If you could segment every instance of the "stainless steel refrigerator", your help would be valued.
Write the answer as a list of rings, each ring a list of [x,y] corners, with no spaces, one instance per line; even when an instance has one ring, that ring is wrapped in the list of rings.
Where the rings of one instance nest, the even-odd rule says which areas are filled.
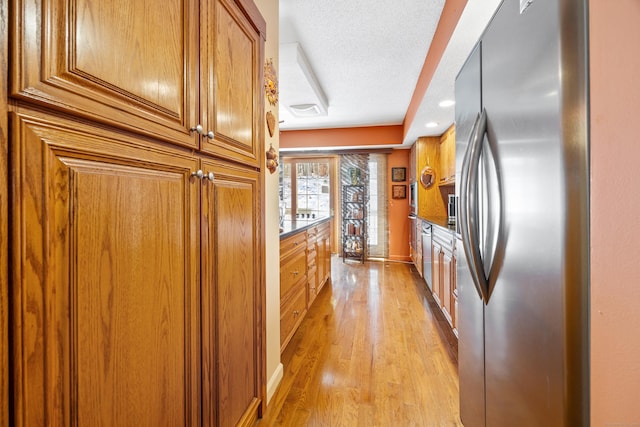
[[[587,8],[585,0],[504,0],[456,78],[456,127],[458,222],[464,250],[458,249],[460,413],[465,427],[589,426],[588,287],[588,141]]]

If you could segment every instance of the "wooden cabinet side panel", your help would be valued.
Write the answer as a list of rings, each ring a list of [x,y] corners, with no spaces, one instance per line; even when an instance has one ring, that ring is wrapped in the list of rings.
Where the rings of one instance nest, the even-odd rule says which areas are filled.
[[[118,424],[125,420],[144,419],[154,425],[199,425],[198,283],[194,229],[198,222],[198,190],[190,181],[190,173],[197,164],[193,159],[147,152],[97,134],[91,135],[62,126],[13,116],[12,157],[16,163],[14,197],[17,203],[14,220],[17,255],[14,264],[14,409],[16,425]]]
[[[206,261],[202,264],[207,271],[204,277],[203,287],[209,289],[203,292],[203,318],[210,323],[203,328],[203,348],[205,363],[210,365],[206,373],[204,396],[215,396],[204,400],[204,424],[226,426],[235,425],[244,418],[255,419],[257,415],[257,405],[261,400],[261,374],[260,369],[262,357],[260,334],[262,311],[261,257],[260,204],[259,173],[216,163],[202,161],[203,168],[216,174],[213,182],[205,182],[203,205],[204,221],[208,232],[203,244]]]
[[[16,0],[13,12],[17,31],[12,35],[11,96],[119,127],[181,145],[196,147],[197,139],[188,132],[197,123],[198,101],[198,2],[194,0],[166,0],[160,5],[152,0],[129,1],[71,0],[34,1]],[[44,23],[36,30],[33,23]]]
[[[8,67],[8,25],[0,25],[0,67],[3,71],[0,76],[0,132],[0,426],[9,426],[9,378],[10,374],[9,367],[9,298],[9,267],[11,255],[10,246],[9,207],[12,206],[9,185],[9,159],[8,118],[7,103],[8,75],[6,71]],[[9,11],[6,6],[7,2],[3,2],[0,8],[0,22],[9,23]]]

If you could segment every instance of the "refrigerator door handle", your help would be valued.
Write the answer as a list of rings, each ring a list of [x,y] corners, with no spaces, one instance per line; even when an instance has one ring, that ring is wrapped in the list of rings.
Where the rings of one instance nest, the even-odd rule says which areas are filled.
[[[486,305],[488,303],[489,295],[488,282],[483,265],[482,255],[480,250],[479,233],[478,171],[484,137],[486,133],[487,123],[486,111],[483,109],[482,113],[478,115],[473,127],[463,162],[461,174],[461,235],[472,278],[479,295]]]

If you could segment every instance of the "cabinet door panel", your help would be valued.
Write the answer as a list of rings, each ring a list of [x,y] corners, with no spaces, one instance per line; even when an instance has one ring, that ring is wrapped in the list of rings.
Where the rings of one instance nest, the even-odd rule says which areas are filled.
[[[198,8],[196,0],[165,0],[160,4],[153,0],[130,1],[126,0],[69,0],[35,1],[17,0],[14,11],[17,32],[13,40],[13,60],[10,64],[12,96],[40,103],[75,114],[187,146],[197,146],[197,139],[188,132],[198,119]],[[40,31],[35,31],[32,24],[41,21],[45,23]]]
[[[262,74],[262,39],[235,3],[224,0],[215,0],[214,17],[209,17],[209,46],[208,61],[202,65],[203,69],[207,73],[203,79],[209,85],[201,91],[207,94],[207,100],[203,108],[207,109],[205,120],[209,129],[213,128],[216,137],[212,140],[203,137],[202,150],[257,167],[261,165],[259,154],[262,149],[263,109]]]
[[[256,420],[261,393],[261,360],[262,298],[261,281],[262,269],[260,219],[260,191],[259,176],[257,172],[214,162],[202,161],[203,171],[215,173],[215,179],[204,186],[202,203],[203,209],[202,243],[203,247],[203,394],[217,397],[203,402],[204,425],[234,426],[238,424],[251,425]]]
[[[199,425],[198,282],[197,278],[198,184],[191,182],[190,173],[196,166],[195,159],[139,149],[102,135],[90,134],[23,116],[14,116],[12,151],[15,169],[14,264],[14,388],[16,425],[119,425],[137,419],[145,425]]]

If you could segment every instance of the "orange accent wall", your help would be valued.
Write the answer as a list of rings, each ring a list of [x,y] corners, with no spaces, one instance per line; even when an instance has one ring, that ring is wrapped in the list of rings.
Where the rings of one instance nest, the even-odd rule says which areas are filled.
[[[389,250],[389,259],[399,261],[410,261],[409,241],[410,227],[410,222],[408,218],[409,212],[409,199],[392,199],[390,195],[394,184],[407,185],[407,198],[409,190],[409,176],[410,150],[403,150],[397,149],[387,156],[388,178],[388,183],[387,194],[389,194],[388,203]],[[391,167],[405,167],[407,170],[407,181],[402,183],[391,181]]]
[[[638,160],[640,156],[640,122],[637,118],[640,108],[640,85],[637,78],[640,61],[638,42],[640,38],[640,5],[637,0],[621,0],[611,1],[589,0],[590,30],[591,188],[591,252],[590,256],[591,306],[591,426],[640,426],[640,335],[637,330],[640,320],[640,208]]]
[[[304,130],[284,130],[280,132],[280,148],[317,148],[322,149],[340,147],[365,146],[401,145],[403,140],[403,128],[399,125],[392,126],[382,126],[339,128]]]

